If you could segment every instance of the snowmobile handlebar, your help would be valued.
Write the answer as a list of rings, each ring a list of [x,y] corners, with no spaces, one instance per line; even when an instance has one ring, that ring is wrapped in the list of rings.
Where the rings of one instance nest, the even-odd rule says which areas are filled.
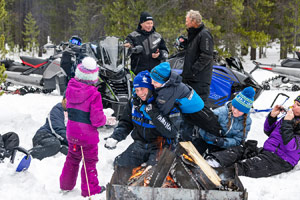
[[[276,67],[280,65],[272,64],[263,64],[259,62],[255,61],[251,62],[255,65],[254,69],[249,72],[251,74],[258,69],[262,67],[261,66]]]

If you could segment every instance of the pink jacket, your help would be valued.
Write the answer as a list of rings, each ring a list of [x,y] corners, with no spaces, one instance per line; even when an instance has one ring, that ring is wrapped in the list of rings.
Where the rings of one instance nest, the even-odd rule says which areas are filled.
[[[77,80],[73,78],[69,81],[66,93],[67,105],[68,115],[67,132],[67,136],[68,142],[80,145],[89,144],[95,144],[99,142],[99,134],[97,130],[98,127],[105,125],[106,121],[106,117],[103,112],[103,108],[101,96],[100,92],[98,92],[95,86],[88,85]]]

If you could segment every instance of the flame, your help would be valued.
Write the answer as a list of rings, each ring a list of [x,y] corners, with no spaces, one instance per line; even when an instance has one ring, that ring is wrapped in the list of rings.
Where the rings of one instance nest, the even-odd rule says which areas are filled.
[[[166,179],[163,185],[162,184],[162,188],[179,188],[175,181],[174,180],[169,174],[166,178]]]
[[[131,180],[138,177],[142,175],[145,169],[146,168],[142,168],[142,166],[141,166],[134,168],[132,171],[132,176],[128,179]]]
[[[163,147],[163,143],[165,143],[165,139],[162,137],[158,137],[156,141],[156,144],[158,148],[157,156],[156,157],[158,161],[162,153]]]
[[[193,162],[195,161],[189,156],[183,153],[182,155],[184,158],[185,159],[190,161]]]

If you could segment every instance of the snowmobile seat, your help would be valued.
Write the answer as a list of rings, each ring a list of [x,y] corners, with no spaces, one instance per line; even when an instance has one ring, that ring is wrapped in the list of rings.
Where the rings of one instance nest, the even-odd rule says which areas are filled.
[[[47,63],[49,61],[46,59],[42,59],[33,57],[25,56],[20,56],[21,59],[24,64],[30,66],[34,68],[37,68]]]
[[[23,65],[20,63],[15,62],[6,70],[8,71],[19,72],[23,72],[31,68],[33,68],[26,65]]]
[[[283,67],[292,68],[300,68],[300,60],[295,58],[288,58],[286,59],[281,62],[281,66]]]

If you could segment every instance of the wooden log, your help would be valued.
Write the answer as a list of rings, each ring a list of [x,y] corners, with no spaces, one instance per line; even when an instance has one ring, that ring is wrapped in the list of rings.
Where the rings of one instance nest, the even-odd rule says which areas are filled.
[[[156,166],[150,181],[149,186],[152,187],[162,187],[163,184],[166,179],[171,168],[176,158],[176,156],[174,152],[172,152],[166,148],[164,148],[159,160]]]
[[[210,181],[216,189],[217,188],[221,186],[221,180],[220,178],[214,170],[205,160],[199,153],[194,146],[190,141],[186,142],[180,142],[180,146],[184,148],[188,154],[200,168],[199,175],[203,178],[202,182],[204,183]]]

